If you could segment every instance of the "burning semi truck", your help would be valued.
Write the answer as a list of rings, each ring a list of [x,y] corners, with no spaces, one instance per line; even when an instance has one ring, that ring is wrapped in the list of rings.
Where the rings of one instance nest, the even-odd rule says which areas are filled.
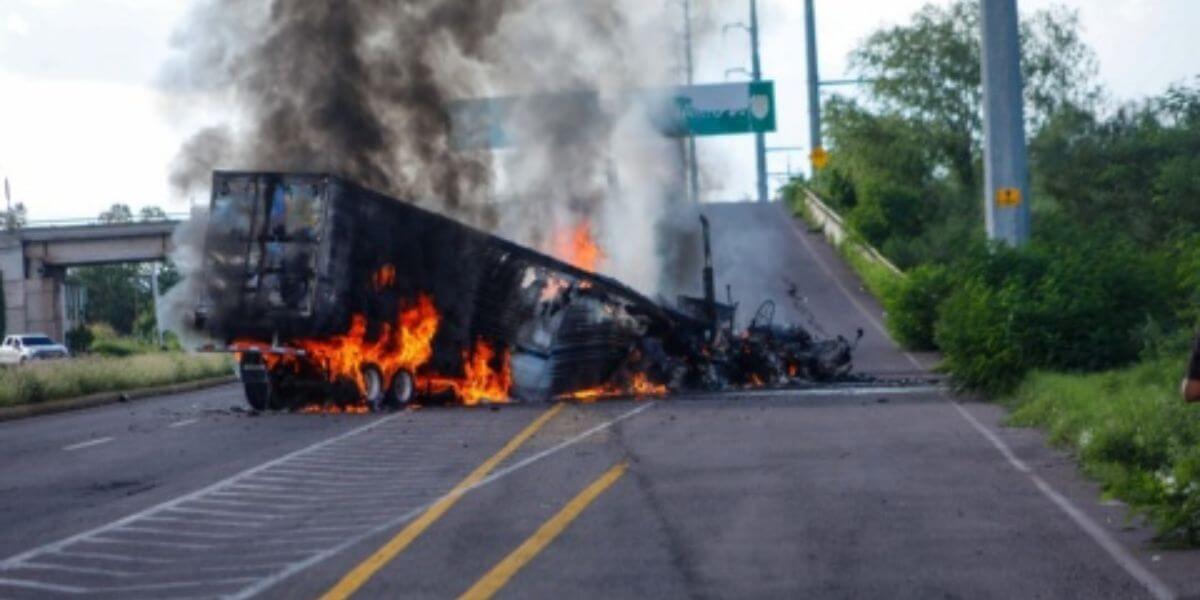
[[[710,258],[706,261],[704,298],[682,297],[674,308],[650,299],[623,284],[329,174],[215,172],[205,243],[203,285],[195,310],[195,326],[217,342],[205,349],[236,353],[247,400],[255,410],[278,409],[333,402],[348,409],[371,410],[401,406],[418,399],[447,399],[467,404],[631,394],[661,394],[680,389],[716,389],[837,379],[850,372],[852,343],[844,339],[818,340],[801,327],[773,325],[764,305],[745,331],[733,331],[734,306],[715,301]]]

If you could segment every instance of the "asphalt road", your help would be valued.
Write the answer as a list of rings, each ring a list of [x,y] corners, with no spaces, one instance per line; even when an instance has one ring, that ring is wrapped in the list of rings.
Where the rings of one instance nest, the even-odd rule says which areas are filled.
[[[240,411],[240,391],[231,387],[0,424],[0,558],[0,599],[75,596],[124,598],[273,597],[458,597],[558,598],[562,597],[1119,598],[1188,596],[1200,593],[1200,554],[1154,548],[1148,529],[1127,520],[1124,506],[1102,502],[1068,457],[1047,448],[1037,432],[1002,428],[1000,409],[925,388],[772,392],[583,405],[421,410],[384,416],[250,415]],[[737,289],[744,311],[770,296],[780,302],[779,318],[814,320],[829,335],[865,332],[857,356],[858,370],[895,376],[921,374],[935,357],[905,355],[881,333],[879,308],[819,237],[794,226],[777,207],[742,205],[709,208],[718,242],[717,279]],[[785,299],[791,281],[802,293],[800,305]]]

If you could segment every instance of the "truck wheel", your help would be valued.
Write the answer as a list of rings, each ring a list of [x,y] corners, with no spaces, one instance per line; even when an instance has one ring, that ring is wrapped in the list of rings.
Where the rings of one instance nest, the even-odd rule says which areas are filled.
[[[393,406],[400,407],[405,406],[411,402],[415,394],[415,383],[412,374],[405,370],[401,370],[394,375],[389,394],[389,403]]]
[[[385,388],[384,378],[379,368],[373,365],[368,365],[363,368],[363,377],[366,389],[364,400],[369,408],[375,413],[383,409],[387,400],[387,391]]]
[[[239,365],[239,375],[244,387],[244,392],[248,403],[253,410],[258,411],[272,410],[277,402],[277,393],[275,381],[261,355],[255,352],[244,354]]]
[[[244,390],[247,401],[251,408],[256,411],[262,411],[271,410],[274,402],[273,386],[269,380],[262,382],[244,382]]]

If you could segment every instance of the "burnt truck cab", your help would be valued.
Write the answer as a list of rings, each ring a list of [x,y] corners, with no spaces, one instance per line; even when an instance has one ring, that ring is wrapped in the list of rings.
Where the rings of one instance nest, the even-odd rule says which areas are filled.
[[[664,315],[653,302],[613,280],[580,269],[408,203],[375,192],[332,175],[247,172],[215,172],[205,242],[202,294],[195,307],[196,326],[216,342],[209,350],[236,352],[248,400],[255,409],[282,408],[333,398],[374,408],[406,403],[416,395],[462,389],[463,380],[487,372],[494,380],[483,387],[516,399],[537,400],[604,383],[645,332],[664,325]],[[404,321],[423,305],[437,322],[422,360],[396,360],[418,343],[402,330],[416,325]],[[341,343],[335,355],[328,348]]]

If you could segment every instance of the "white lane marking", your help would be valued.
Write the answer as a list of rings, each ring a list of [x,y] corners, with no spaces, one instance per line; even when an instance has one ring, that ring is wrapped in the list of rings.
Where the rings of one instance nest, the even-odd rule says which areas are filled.
[[[71,558],[79,558],[139,563],[154,564],[169,564],[175,561],[130,556],[98,552],[64,551],[49,552],[49,554]]]
[[[102,437],[63,447],[62,451],[73,451],[106,443],[113,441],[114,437]]]
[[[899,386],[893,387],[883,386],[831,388],[766,389],[734,390],[711,393],[700,393],[688,394],[687,399],[711,398],[728,398],[732,396],[755,398],[788,397],[845,397],[923,395],[943,393],[948,389],[944,386],[930,385],[920,385],[918,386]]]
[[[80,587],[50,584],[43,583],[35,581],[10,578],[0,578],[0,586],[6,586],[24,588],[60,593],[73,594],[79,594],[88,591]]]
[[[141,520],[182,523],[192,525],[199,525],[213,527],[240,528],[249,527],[261,527],[265,523],[259,523],[243,521],[227,521],[223,520],[206,518],[202,519],[194,519],[152,515],[145,515]]]
[[[198,544],[188,543],[166,542],[151,540],[129,539],[122,539],[98,537],[89,537],[83,542],[88,543],[112,544],[121,545],[147,546],[195,550],[204,550],[216,548],[217,546],[210,544]]]
[[[279,515],[263,514],[249,514],[242,512],[208,509],[174,506],[165,510],[176,513],[193,514],[231,518],[234,520],[244,520],[252,523],[279,518]]]
[[[1027,464],[1020,460],[1006,443],[981,423],[959,403],[944,392],[942,394],[964,419],[1002,455],[1011,466],[1019,472],[1025,474],[1039,491],[1061,510],[1131,576],[1144,586],[1156,598],[1162,600],[1176,598],[1175,593],[1160,579],[1146,568],[1104,529],[1034,472]],[[849,291],[811,247],[809,241],[797,230],[793,220],[792,229],[819,265],[857,309],[888,339],[898,346],[883,327]],[[903,352],[910,362],[919,369],[925,369],[911,353]]]
[[[261,501],[255,502],[231,500],[221,498],[196,499],[193,503],[214,504],[221,506],[241,507],[261,509],[268,505]],[[311,503],[299,503],[288,505],[282,505],[278,503],[273,503],[269,506],[273,511],[281,508],[285,508],[289,509],[310,507],[315,505]],[[171,533],[173,532],[163,531],[160,533]],[[125,528],[129,530],[134,528]]]
[[[488,484],[575,444],[597,433],[643,412],[657,403],[648,402],[571,438],[547,450],[538,453],[504,469],[497,471],[472,486],[453,491],[409,511],[389,521],[374,527],[358,535],[348,538],[341,544],[322,551],[292,565],[228,597],[231,600],[245,599],[253,597],[289,577],[323,561],[353,546],[370,537],[391,530],[423,513],[428,507],[445,498],[457,497]]]
[[[167,426],[169,428],[176,428],[185,427],[196,423],[200,420],[194,418],[192,419],[187,419],[172,423]]]
[[[90,591],[103,592],[126,592],[147,591],[166,590],[182,588],[213,586],[219,586],[225,584],[244,583],[255,581],[255,578],[240,577],[240,578],[217,579],[202,581],[190,581],[155,584],[147,584],[115,587],[97,588]]]
[[[242,472],[190,493],[134,513],[115,521],[48,544],[42,545],[4,560],[0,564],[0,569],[11,569],[40,553],[61,551],[65,547],[93,536],[131,523],[144,517],[151,516],[154,512],[172,508],[193,499],[215,491],[295,457],[314,451],[375,428],[399,417],[404,413],[396,413],[376,420],[372,422],[339,435],[300,449]]]
[[[1038,475],[1025,463],[1016,456],[1008,445],[985,426],[973,415],[958,403],[951,401],[952,404],[968,423],[995,447],[1016,470],[1025,474],[1039,491],[1061,510],[1131,576],[1144,586],[1158,600],[1168,600],[1176,598],[1174,591],[1156,575],[1148,570],[1119,542],[1085,513]]]
[[[280,486],[247,484],[238,482],[240,483],[233,483],[225,487],[228,489],[235,489],[258,490],[273,492],[287,492],[291,491],[291,488]]]
[[[130,572],[96,568],[77,567],[73,566],[33,562],[27,562],[22,565],[22,569],[49,570],[67,572],[91,575],[98,575],[116,577],[122,578],[136,575]]]
[[[248,533],[231,533],[225,534],[206,532],[162,529],[150,527],[136,526],[126,526],[120,528],[114,529],[115,532],[133,532],[146,533],[184,537],[195,537],[207,539],[229,540],[247,537]]]

